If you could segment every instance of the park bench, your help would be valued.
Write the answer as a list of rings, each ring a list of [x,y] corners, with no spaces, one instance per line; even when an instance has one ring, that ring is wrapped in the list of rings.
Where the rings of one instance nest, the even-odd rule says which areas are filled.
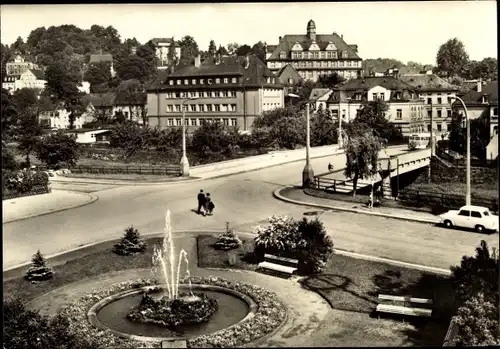
[[[377,313],[379,313],[379,319],[380,317],[380,313],[385,313],[401,315],[405,316],[424,317],[432,317],[432,309],[412,306],[417,304],[421,305],[432,306],[433,302],[431,299],[417,298],[413,298],[406,296],[396,296],[380,294],[378,296],[379,303],[376,308]],[[391,304],[385,304],[379,302],[391,302]],[[403,320],[404,323],[404,317]]]
[[[258,264],[259,268],[271,270],[291,275],[297,270],[298,260],[288,258],[280,257],[268,254],[264,254],[264,261]]]

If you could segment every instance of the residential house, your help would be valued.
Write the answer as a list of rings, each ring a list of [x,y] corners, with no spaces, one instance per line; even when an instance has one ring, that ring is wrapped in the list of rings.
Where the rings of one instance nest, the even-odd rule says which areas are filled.
[[[316,34],[316,27],[314,21],[310,20],[307,25],[307,34],[292,35],[288,34],[283,37],[279,37],[278,45],[274,46],[267,46],[266,58],[268,67],[271,71],[276,72],[284,66],[288,64],[292,65],[303,79],[316,81],[320,75],[334,73],[334,72],[347,79],[356,78],[362,75],[362,59],[357,55],[358,50],[357,45],[352,45],[348,44],[344,41],[343,36],[336,33],[328,34]]]
[[[207,60],[202,64],[199,54],[195,59],[194,64],[188,64],[180,66],[164,80],[162,84],[148,87],[147,104],[149,125],[164,128],[174,126],[182,126],[182,109],[185,104],[185,122],[188,127],[188,131],[192,131],[203,123],[220,122],[232,126],[237,126],[242,131],[249,131],[254,120],[264,112],[284,105],[284,89],[276,77],[256,55],[222,57],[218,54],[215,61]]]
[[[431,116],[432,118],[432,129],[436,139],[447,139],[451,130],[452,112],[451,101],[457,94],[458,88],[450,84],[441,78],[431,72],[401,75],[399,78],[403,81],[417,88],[419,97],[424,100],[425,108],[426,131],[431,132]]]
[[[22,56],[19,55],[15,57],[13,62],[7,62],[6,65],[6,75],[9,76],[19,76],[28,70],[35,69],[39,69],[38,65],[32,62],[26,62]]]
[[[311,104],[313,110],[323,109],[324,110],[328,109],[327,107],[327,103],[329,98],[333,91],[331,89],[327,88],[314,88],[311,92],[310,96]]]
[[[143,121],[143,113],[145,113],[146,98],[146,94],[141,94],[138,100],[134,102],[125,96],[120,96],[115,93],[97,93],[93,94],[89,94],[82,99],[85,106],[85,111],[82,115],[86,123],[104,119],[110,120],[115,117],[118,112],[122,113],[125,119],[137,122],[142,125]]]
[[[110,64],[110,67],[111,75],[113,78],[116,74],[113,63],[113,57],[111,54],[105,53],[103,54],[101,49],[101,52],[97,54],[91,54],[89,64],[95,64],[103,62],[106,62]]]
[[[423,101],[418,98],[418,92],[416,88],[400,80],[390,76],[383,77],[368,77],[353,79],[334,89],[326,103],[327,107],[332,113],[332,118],[337,119],[342,118],[342,121],[347,122],[354,120],[363,103],[379,100],[385,101],[388,105],[388,110],[386,113],[386,118],[400,129],[404,136],[408,136],[412,133],[419,132],[424,132],[424,121],[423,114],[424,108]]]
[[[170,63],[168,55],[171,45],[174,45],[176,57],[181,58],[181,48],[179,44],[175,41],[173,37],[171,38],[153,38],[151,41],[155,48],[156,52],[156,56],[159,61],[158,69],[166,69]]]
[[[498,81],[484,82],[478,80],[476,88],[462,95],[461,98],[464,102],[467,108],[467,113],[470,119],[485,118],[489,119],[490,129],[490,141],[487,147],[487,158],[493,160],[497,158],[498,154]],[[455,101],[453,107],[458,108],[460,113],[463,115],[463,107],[459,101]]]
[[[2,88],[8,90],[11,94],[20,89],[25,88],[36,89],[40,91],[44,89],[46,84],[45,76],[43,71],[36,69],[26,69],[22,74],[18,75],[7,75],[3,77],[2,82]]]
[[[20,75],[7,75],[2,77],[2,88],[8,91],[9,91],[10,94],[13,94],[15,90],[16,85],[16,81],[20,79]]]
[[[109,143],[109,136],[111,131],[106,129],[80,129],[78,130],[68,130],[67,133],[72,134],[76,136],[76,142],[80,144]]]
[[[304,80],[293,67],[289,63],[278,70],[275,74],[278,80],[278,82],[284,86],[285,98],[288,96],[288,93],[292,93],[295,85]]]
[[[70,121],[69,118],[70,112],[64,108],[58,107],[53,108],[45,108],[41,110],[39,115],[39,119],[41,126],[49,128],[53,130],[65,129],[69,129],[70,125]],[[81,117],[76,117],[73,124],[74,129],[81,129],[84,121]]]

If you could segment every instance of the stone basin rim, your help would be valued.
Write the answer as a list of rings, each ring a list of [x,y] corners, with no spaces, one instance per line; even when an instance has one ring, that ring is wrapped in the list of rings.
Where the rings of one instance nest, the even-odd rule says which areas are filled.
[[[160,288],[166,288],[166,284],[160,285],[150,285],[123,291],[109,296],[99,301],[90,308],[87,314],[87,318],[90,323],[101,330],[110,332],[117,336],[138,341],[149,342],[153,342],[179,340],[187,340],[196,338],[198,337],[192,337],[188,338],[184,337],[152,337],[135,335],[114,330],[101,323],[97,317],[98,312],[107,305],[117,300],[138,294],[151,289]],[[195,290],[205,290],[229,294],[243,300],[248,305],[249,310],[246,316],[238,322],[211,334],[226,330],[249,320],[254,317],[258,307],[258,305],[252,297],[235,290],[219,286],[203,284],[191,284],[192,288]],[[189,284],[179,284],[179,288],[189,288]]]

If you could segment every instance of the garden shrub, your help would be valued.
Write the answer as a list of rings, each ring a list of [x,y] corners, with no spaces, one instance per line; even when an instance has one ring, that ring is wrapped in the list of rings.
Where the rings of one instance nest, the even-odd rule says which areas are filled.
[[[2,171],[6,170],[13,171],[17,170],[19,167],[19,165],[15,159],[15,157],[11,150],[7,148],[5,144],[2,144]]]
[[[39,249],[32,259],[32,266],[28,270],[26,276],[25,275],[26,280],[34,282],[46,280],[53,278],[54,272],[51,268],[46,265],[45,259]]]
[[[140,235],[139,231],[132,226],[125,229],[124,236],[119,243],[115,244],[113,248],[113,252],[120,255],[127,256],[136,254],[141,253],[145,251],[147,246],[145,242],[140,240]]]
[[[254,253],[257,260],[260,261],[264,260],[264,254],[271,254],[283,257],[296,259],[299,261],[298,266],[299,273],[304,274],[318,273],[322,271],[329,257],[333,251],[333,243],[331,239],[327,234],[322,222],[317,219],[311,220],[304,219],[297,221],[287,217],[273,217],[269,218],[269,224],[266,228],[257,227],[256,231],[258,235],[255,239],[255,246]]]
[[[215,249],[220,250],[227,251],[238,248],[242,246],[242,242],[236,235],[232,229],[227,228],[226,232],[222,234],[217,235],[218,240],[215,242],[214,247]]]

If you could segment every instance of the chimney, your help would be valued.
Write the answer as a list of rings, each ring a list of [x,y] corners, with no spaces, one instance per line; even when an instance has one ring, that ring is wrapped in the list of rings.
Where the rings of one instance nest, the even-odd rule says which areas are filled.
[[[477,83],[477,92],[482,92],[482,82],[480,78]]]
[[[343,39],[343,34],[341,34],[341,39]]]
[[[279,40],[278,43],[281,42],[282,38],[282,36],[279,36]]]
[[[219,65],[221,62],[221,55],[220,53],[216,53],[215,62],[216,65]]]
[[[170,72],[170,74],[173,74],[175,70],[175,63],[171,64],[169,68]]]
[[[250,64],[250,60],[249,55],[246,55],[245,58],[245,67],[244,65],[245,70],[248,69],[248,68]]]
[[[199,68],[201,64],[201,55],[199,54],[195,57],[194,62],[194,66],[197,68]]]

